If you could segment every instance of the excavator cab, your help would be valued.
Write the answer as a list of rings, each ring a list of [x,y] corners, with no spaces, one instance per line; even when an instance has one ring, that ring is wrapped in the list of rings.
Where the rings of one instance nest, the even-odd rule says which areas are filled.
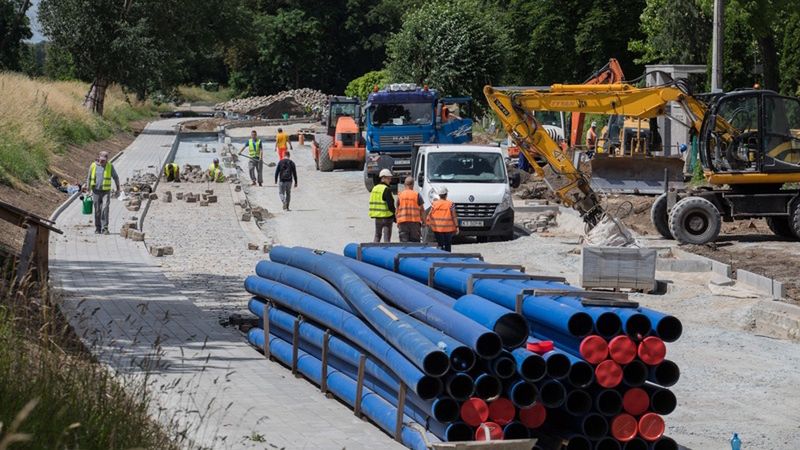
[[[750,184],[758,180],[759,184],[766,182],[777,185],[792,181],[800,171],[800,99],[781,96],[772,91],[746,90],[733,92],[716,98],[704,120],[700,133],[701,161],[705,170],[711,173],[709,181],[713,184],[721,184],[721,179],[727,184]],[[718,127],[719,122],[728,124],[736,132],[726,132],[724,128]],[[789,174],[793,174],[792,179],[785,178]]]

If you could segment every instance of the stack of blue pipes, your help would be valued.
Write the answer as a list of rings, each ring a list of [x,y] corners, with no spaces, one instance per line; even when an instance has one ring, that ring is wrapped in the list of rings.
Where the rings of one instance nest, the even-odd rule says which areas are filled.
[[[296,343],[296,369],[305,377],[328,390],[410,448],[422,449],[432,442],[537,438],[536,449],[671,450],[679,446],[665,434],[663,416],[673,411],[678,401],[668,388],[678,382],[679,368],[666,358],[666,343],[679,339],[682,325],[675,317],[635,305],[589,306],[580,290],[555,277],[532,276],[513,266],[487,264],[477,255],[459,255],[419,246],[348,244],[341,255],[298,247],[275,247],[245,281],[245,289],[253,295],[248,307],[260,320],[260,327],[249,330],[248,341],[259,349],[267,349],[272,357],[291,367]],[[403,409],[402,421],[397,421],[399,407]],[[359,365],[364,372],[359,386]],[[265,347],[265,327],[269,330]]]

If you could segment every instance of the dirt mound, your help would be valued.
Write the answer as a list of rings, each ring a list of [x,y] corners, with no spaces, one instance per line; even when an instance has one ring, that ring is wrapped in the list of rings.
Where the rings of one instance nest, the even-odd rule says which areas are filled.
[[[279,119],[285,114],[292,116],[320,116],[324,112],[328,96],[322,92],[312,89],[305,88],[285,91],[273,95],[230,100],[216,105],[214,109],[261,117],[268,119]]]

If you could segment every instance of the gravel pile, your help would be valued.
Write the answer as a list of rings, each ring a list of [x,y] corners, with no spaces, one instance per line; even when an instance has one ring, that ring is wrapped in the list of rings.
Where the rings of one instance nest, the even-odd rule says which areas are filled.
[[[217,104],[214,109],[227,111],[270,119],[280,119],[284,113],[293,116],[320,116],[325,109],[328,96],[320,91],[308,88],[289,90],[268,96],[234,99],[224,103]]]

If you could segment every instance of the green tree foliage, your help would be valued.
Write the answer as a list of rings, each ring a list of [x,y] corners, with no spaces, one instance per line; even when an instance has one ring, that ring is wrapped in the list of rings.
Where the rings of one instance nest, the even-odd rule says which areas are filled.
[[[367,99],[369,93],[373,92],[375,86],[382,88],[391,81],[387,70],[381,70],[379,71],[371,71],[351,81],[347,86],[344,92],[346,96],[357,97],[363,101]]]
[[[21,70],[21,61],[27,52],[27,48],[24,45],[23,40],[32,38],[29,21],[26,14],[31,5],[30,0],[0,0],[0,70]]]
[[[800,95],[800,11],[795,11],[788,15],[782,27],[784,34],[780,56],[781,91],[788,94],[796,95]]]
[[[635,61],[644,64],[667,62],[677,64],[701,64],[705,62],[710,48],[712,27],[711,18],[705,15],[694,0],[649,0],[641,16],[641,29],[644,34],[642,39],[632,40],[629,45],[629,50],[642,55]]]
[[[482,87],[488,83],[495,83],[503,78],[505,72],[506,54],[506,45],[503,34],[486,17],[493,13],[476,0],[451,0],[441,2],[432,0],[406,16],[402,27],[387,43],[388,57],[388,69],[393,79],[402,82],[414,82],[420,84],[428,84],[447,95],[470,94],[477,98],[482,98]]]

